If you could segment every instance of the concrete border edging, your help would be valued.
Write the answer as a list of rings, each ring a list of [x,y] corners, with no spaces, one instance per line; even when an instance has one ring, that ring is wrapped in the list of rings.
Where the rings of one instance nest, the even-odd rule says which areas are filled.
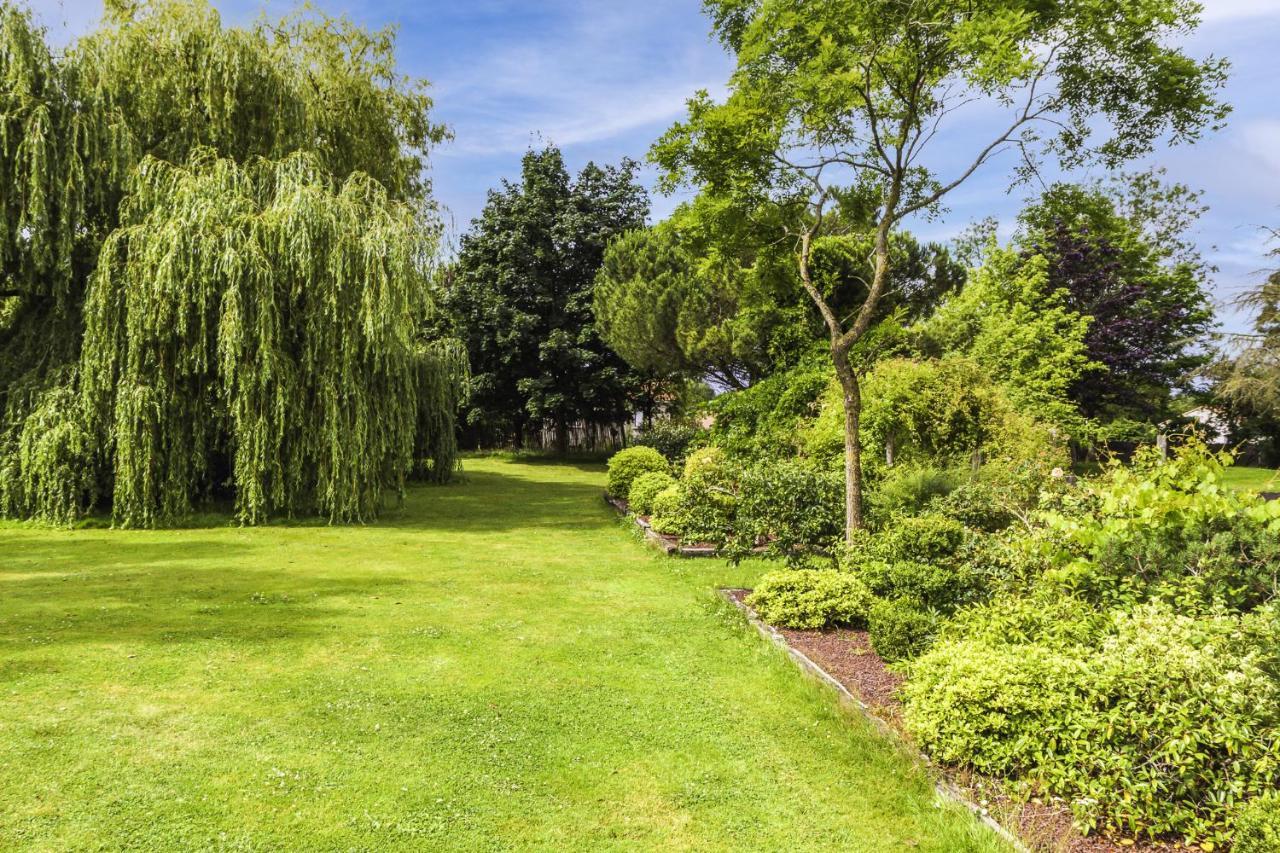
[[[739,589],[719,589],[719,596],[742,612],[759,634],[784,651],[805,675],[835,690],[842,704],[854,707],[883,734],[891,737],[900,744],[907,745],[897,730],[833,676],[801,651],[790,645],[782,634],[761,619],[751,607],[733,597],[733,593],[747,591]],[[1028,853],[1028,849],[1019,838],[991,816],[988,810],[969,799],[959,787],[945,779],[935,779],[934,787],[938,796],[963,806],[974,814],[985,824],[1021,853]],[[912,752],[929,767],[937,767],[931,760],[911,746]]]

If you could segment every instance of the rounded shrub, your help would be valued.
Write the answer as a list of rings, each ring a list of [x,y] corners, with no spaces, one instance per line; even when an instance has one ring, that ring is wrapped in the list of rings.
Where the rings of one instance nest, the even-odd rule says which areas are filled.
[[[629,501],[631,510],[637,514],[647,516],[653,513],[655,499],[659,494],[675,484],[675,480],[670,474],[660,471],[652,471],[641,475],[632,482],[629,493]]]
[[[679,483],[673,483],[657,494],[652,501],[650,524],[656,532],[671,535],[679,535],[683,530],[680,522],[682,499],[682,491]]]
[[[868,627],[872,648],[885,660],[891,662],[910,659],[921,653],[931,645],[939,629],[939,619],[936,613],[927,610],[908,598],[879,599],[869,608]]]
[[[667,460],[657,451],[650,447],[636,446],[619,451],[608,460],[607,489],[610,495],[622,499],[628,499],[631,486],[635,479],[646,473],[657,472],[670,473],[670,466]]]
[[[1272,791],[1250,801],[1239,811],[1235,820],[1235,838],[1234,853],[1273,853],[1280,850],[1280,792]]]
[[[962,523],[954,519],[938,515],[921,515],[912,517],[899,517],[887,526],[876,545],[881,558],[891,562],[904,561],[941,564],[949,564],[966,542],[968,533]]]
[[[807,630],[822,629],[838,625],[859,625],[865,623],[868,609],[873,599],[866,587],[854,575],[834,570],[805,570],[794,569],[771,572],[762,577],[746,601],[767,622],[776,626]]]

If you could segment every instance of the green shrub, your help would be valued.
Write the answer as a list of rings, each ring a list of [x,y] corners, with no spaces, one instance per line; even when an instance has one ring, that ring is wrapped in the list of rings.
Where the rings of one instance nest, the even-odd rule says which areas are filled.
[[[924,466],[900,465],[886,470],[882,478],[867,494],[871,517],[879,524],[892,524],[890,520],[896,516],[910,516],[923,511],[932,502],[953,492],[959,484],[961,476],[954,471]]]
[[[732,540],[738,499],[738,470],[721,448],[709,447],[692,452],[686,461],[680,483],[678,507],[663,519],[670,525],[670,531],[690,542],[707,542],[722,546]]]
[[[776,626],[800,629],[822,629],[838,625],[857,625],[865,622],[872,597],[861,582],[850,574],[833,570],[811,570],[789,569],[769,573],[762,577],[747,600],[764,621]]]
[[[1259,664],[1254,635],[1245,630],[1242,617],[1226,613],[1195,618],[1179,614],[1168,605],[1152,603],[1128,613],[1115,612],[1099,638],[1087,643],[1078,635],[1056,648],[1042,643],[1001,643],[992,630],[982,639],[944,639],[914,662],[906,689],[908,729],[939,760],[1015,779],[1068,800],[1082,829],[1222,843],[1228,840],[1233,803],[1280,785],[1280,683]]]
[[[630,447],[616,453],[608,460],[607,489],[609,494],[619,499],[628,499],[632,482],[642,474],[653,472],[670,473],[670,465],[662,455],[651,447]]]
[[[947,494],[933,497],[926,506],[930,513],[953,519],[974,530],[989,532],[996,532],[1006,529],[1015,519],[1008,492],[1003,492],[994,484],[981,480],[971,480],[963,483]]]
[[[892,599],[906,598],[919,605],[946,613],[950,613],[980,596],[984,589],[981,577],[968,566],[961,564],[953,566],[905,561],[891,563],[879,561],[866,562],[856,573],[876,596]]]
[[[634,445],[654,448],[677,467],[683,465],[689,451],[706,440],[706,432],[691,421],[675,419],[656,420],[635,437]]]
[[[906,598],[892,599],[877,599],[871,607],[868,618],[868,625],[871,644],[877,653],[885,660],[891,662],[909,659],[921,653],[931,644],[938,631],[940,621],[937,614],[925,609],[918,603]]]
[[[1252,800],[1240,810],[1235,820],[1235,840],[1234,853],[1273,853],[1280,850],[1280,792],[1272,791]]]
[[[653,471],[639,475],[632,483],[629,492],[629,499],[630,509],[637,514],[647,516],[652,514],[654,502],[657,495],[676,483],[675,479],[668,473],[661,471]]]
[[[888,561],[909,561],[950,565],[968,540],[969,535],[963,524],[953,519],[935,515],[896,518],[877,538],[875,545],[878,558]]]
[[[715,416],[710,438],[718,446],[724,447],[736,457],[744,460],[795,454],[801,432],[817,412],[817,402],[834,378],[829,356],[821,352],[815,352],[803,358],[794,368],[769,375],[746,389],[721,395],[710,404]]]
[[[814,549],[830,549],[842,540],[844,521],[844,486],[842,477],[792,460],[755,464],[740,475],[734,529],[733,553],[741,556],[759,543],[767,543],[771,551],[785,556],[794,563]]]
[[[1219,601],[1236,610],[1247,610],[1275,597],[1280,588],[1276,565],[1280,560],[1280,503],[1228,488],[1222,475],[1229,456],[1211,454],[1203,445],[1191,442],[1168,461],[1151,450],[1140,453],[1132,467],[1113,465],[1103,476],[1062,499],[1057,510],[1043,514],[1048,536],[1054,537],[1059,556],[1046,580],[1107,606],[1128,606],[1154,596],[1177,601],[1185,608],[1200,609]]]
[[[680,531],[679,520],[682,501],[682,492],[679,483],[674,483],[661,491],[653,500],[650,522],[652,529],[659,533],[671,535],[679,535]]]

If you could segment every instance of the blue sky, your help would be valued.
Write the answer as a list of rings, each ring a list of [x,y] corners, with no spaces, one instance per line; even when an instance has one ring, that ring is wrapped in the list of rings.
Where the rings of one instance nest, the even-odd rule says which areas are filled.
[[[486,191],[504,178],[518,175],[520,155],[531,145],[559,144],[574,169],[591,160],[609,163],[627,155],[641,160],[653,140],[683,113],[684,100],[700,87],[721,93],[731,68],[731,60],[710,37],[698,0],[366,0],[313,0],[333,15],[343,13],[369,26],[398,25],[402,71],[432,81],[439,119],[450,125],[456,138],[436,153],[432,172],[437,195],[448,211],[454,236],[482,209]],[[1220,267],[1214,290],[1221,301],[1258,279],[1258,271],[1268,265],[1263,225],[1280,226],[1280,116],[1275,91],[1280,70],[1280,0],[1204,0],[1206,21],[1186,45],[1193,54],[1229,56],[1234,66],[1226,98],[1236,108],[1226,129],[1193,147],[1166,149],[1139,166],[1164,165],[1172,178],[1204,191],[1209,210],[1196,237],[1205,255]],[[943,218],[912,226],[925,237],[947,239],[975,220],[992,214],[1010,224],[1026,193],[1008,190],[1011,161],[995,161],[952,196]],[[101,14],[101,0],[30,0],[56,41],[65,43],[92,27]],[[214,0],[229,24],[247,22],[265,8],[273,16],[287,11],[295,3],[257,0]],[[979,118],[961,125],[946,141],[948,150],[965,151],[989,130]],[[654,217],[664,217],[680,199],[654,196]],[[1226,327],[1238,330],[1244,320],[1225,310]]]

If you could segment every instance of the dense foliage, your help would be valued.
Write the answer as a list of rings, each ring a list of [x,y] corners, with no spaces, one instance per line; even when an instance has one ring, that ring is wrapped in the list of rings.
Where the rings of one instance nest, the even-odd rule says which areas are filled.
[[[670,473],[670,462],[657,451],[650,447],[638,446],[625,449],[613,455],[608,461],[607,490],[610,495],[623,500],[627,500],[633,483],[645,473]]]
[[[947,196],[1001,151],[1016,147],[1023,156],[1023,177],[1036,174],[1037,162],[1048,154],[1068,167],[1096,161],[1108,167],[1147,153],[1165,134],[1174,142],[1194,140],[1204,126],[1222,121],[1228,109],[1214,97],[1224,80],[1225,64],[1219,60],[1194,61],[1177,46],[1174,38],[1197,25],[1199,6],[1177,0],[1145,0],[1123,4],[1015,2],[992,5],[950,0],[911,3],[883,0],[707,0],[716,33],[737,59],[726,99],[717,103],[705,89],[690,101],[687,119],[671,128],[651,150],[668,190],[690,184],[717,204],[750,214],[766,209],[776,238],[794,249],[797,281],[820,315],[844,410],[846,537],[864,525],[861,443],[862,371],[880,348],[881,300],[891,288],[892,236],[907,216],[935,213]],[[826,289],[819,254],[831,239],[870,248],[871,273],[848,307]],[[938,133],[975,100],[1001,111],[988,137],[968,152],[948,151],[948,160],[962,163],[953,173],[931,157]]]
[[[926,749],[943,760],[1010,778],[1033,790],[1067,797],[1083,828],[1217,843],[1230,838],[1233,815],[1242,804],[1280,785],[1280,679],[1277,556],[1280,552],[1280,505],[1224,488],[1221,462],[1193,445],[1168,462],[1153,454],[1052,501],[1013,542],[1018,557],[1005,565],[990,603],[963,612],[944,627],[938,644],[911,665],[907,691],[907,723]]]
[[[858,579],[850,574],[831,570],[803,570],[770,573],[761,578],[747,601],[764,620],[772,624],[800,629],[824,628],[839,625],[860,625],[865,623],[873,598]]]
[[[642,225],[648,212],[647,194],[636,182],[636,165],[629,161],[604,168],[591,163],[572,179],[557,148],[528,152],[523,159],[521,180],[490,192],[486,206],[462,240],[459,256],[447,275],[446,303],[459,336],[464,339],[472,369],[471,398],[465,417],[470,441],[481,444],[510,443],[520,447],[529,431],[545,422],[556,427],[558,450],[567,450],[569,424],[579,421],[615,424],[628,418],[642,378],[600,340],[593,311],[594,280],[610,240]]]
[[[1070,397],[1085,417],[1109,421],[1121,419],[1153,424],[1172,416],[1172,394],[1187,390],[1196,370],[1208,361],[1203,346],[1213,318],[1203,262],[1181,243],[1182,232],[1194,221],[1195,209],[1174,224],[1167,221],[1168,211],[1185,210],[1199,198],[1179,185],[1167,188],[1150,181],[1131,182],[1109,192],[1100,188],[1058,184],[1021,214],[1025,252],[1046,262],[1046,290],[1063,294],[1064,306],[1090,319],[1084,340],[1086,358],[1106,372],[1106,376],[1086,375],[1077,377],[1069,388]],[[1151,204],[1167,218],[1152,222],[1142,203]]]
[[[0,513],[68,521],[108,499],[120,524],[158,524],[229,488],[241,521],[256,522],[274,513],[323,515],[333,521],[366,518],[414,472],[445,478],[454,468],[453,418],[466,366],[453,346],[421,334],[434,309],[428,274],[439,228],[423,172],[428,151],[445,133],[429,121],[425,84],[396,75],[393,37],[309,12],[244,28],[227,28],[204,2],[109,4],[106,25],[55,57],[25,11],[0,1],[0,490]]]

